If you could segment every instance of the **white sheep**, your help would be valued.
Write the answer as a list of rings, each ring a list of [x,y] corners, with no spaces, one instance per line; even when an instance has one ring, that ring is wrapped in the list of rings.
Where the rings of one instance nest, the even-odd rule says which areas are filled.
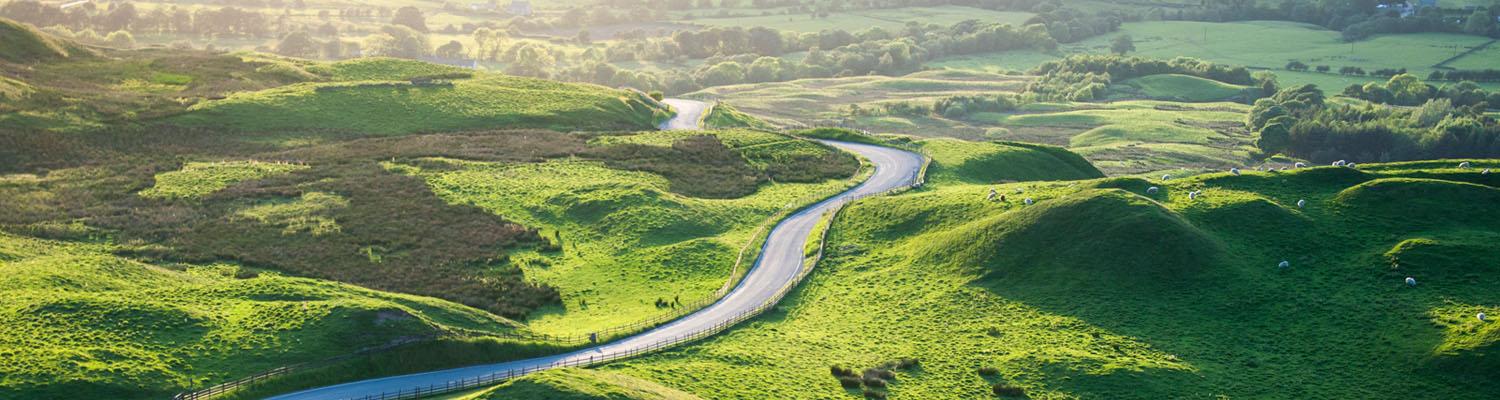
[[[1278,268],[1282,268],[1282,269],[1291,267],[1289,261],[1285,260],[1283,260],[1278,264]]]
[[[1491,169],[1490,168],[1486,168],[1480,173],[1483,175],[1488,175],[1491,171]]]
[[[1417,283],[1414,277],[1406,277],[1405,279],[1405,283],[1409,286],[1415,286]]]
[[[1296,204],[1298,208],[1302,208],[1305,206],[1306,202],[1306,200],[1304,199],[1299,199]]]
[[[1147,189],[1147,193],[1150,194],[1155,194],[1159,192],[1159,187],[1153,186],[1152,186]]]
[[[1191,200],[1195,200],[1201,193],[1201,191],[1193,191],[1189,193],[1189,199]]]
[[[1233,175],[1239,175],[1241,174],[1239,169],[1237,168],[1231,168],[1230,171]]]
[[[1161,178],[1161,180],[1166,181],[1170,179],[1172,175],[1168,174],[1164,174]]]
[[[1302,162],[1297,162],[1293,164],[1293,168],[1295,169],[1300,168],[1305,168],[1306,166],[1306,164]]]
[[[1357,166],[1356,163],[1352,162],[1346,164],[1346,167],[1353,169],[1358,167]]]
[[[1346,164],[1346,160],[1339,160],[1332,163],[1331,166],[1337,167],[1342,166]]]
[[[1476,316],[1477,319],[1482,322],[1487,322],[1487,317],[1485,313],[1483,312],[1478,312]]]
[[[1467,161],[1459,163],[1459,168],[1463,169],[1467,169],[1471,167],[1471,163]]]
[[[1024,202],[1025,205],[1031,205],[1034,203],[1033,199],[1029,198],[1025,198],[1023,202]]]

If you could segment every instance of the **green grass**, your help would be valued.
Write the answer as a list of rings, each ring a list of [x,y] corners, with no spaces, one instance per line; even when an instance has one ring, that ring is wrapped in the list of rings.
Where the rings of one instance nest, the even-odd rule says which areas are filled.
[[[1027,181],[1043,179],[1082,179],[1102,177],[1101,173],[1081,157],[1060,148],[1031,144],[992,142],[984,143],[945,138],[934,138],[914,142],[919,149],[933,159],[928,174],[928,181],[938,183],[960,182],[981,184],[1011,181]]]
[[[1340,33],[1312,25],[1274,21],[1257,21],[1221,23],[1180,21],[1148,21],[1124,23],[1119,33],[1132,35],[1138,50],[1130,55],[1167,59],[1181,56],[1198,58],[1212,62],[1273,69],[1282,85],[1313,83],[1329,91],[1337,91],[1350,84],[1384,80],[1378,77],[1352,77],[1312,72],[1293,72],[1281,70],[1289,61],[1300,61],[1312,66],[1328,65],[1335,71],[1344,66],[1361,67],[1368,71],[1386,68],[1406,68],[1414,74],[1425,76],[1432,71],[1432,65],[1490,40],[1481,36],[1441,33],[1382,35],[1351,43],[1343,41]],[[1056,55],[1031,51],[1009,52],[941,59],[927,65],[936,67],[986,71],[1000,69],[1025,70],[1043,62],[1071,54],[1104,54],[1110,52],[1109,45],[1115,34],[1095,37],[1078,43],[1064,45]],[[1467,56],[1454,63],[1453,68],[1482,68],[1500,63],[1500,52],[1492,49]]]
[[[6,271],[0,292],[7,300],[0,308],[0,352],[9,361],[0,365],[0,397],[33,398],[85,397],[130,399],[164,397],[177,391],[229,380],[277,366],[347,353],[407,336],[431,335],[442,330],[509,331],[518,325],[479,310],[430,298],[380,292],[345,284],[281,276],[233,265],[149,264],[111,254],[117,247],[104,243],[47,241],[0,232],[0,271]]]
[[[162,173],[156,176],[154,186],[140,192],[141,196],[155,198],[197,198],[216,192],[236,183],[279,175],[307,169],[307,166],[294,164],[248,161],[230,161],[226,162],[199,162],[185,164],[181,170]]]
[[[776,130],[775,126],[765,121],[742,112],[727,104],[719,103],[714,105],[703,121],[705,128],[712,129],[734,129],[739,128],[761,130]]]
[[[839,29],[856,32],[875,27],[897,32],[909,22],[929,23],[947,26],[966,20],[975,19],[1019,25],[1034,15],[1030,13],[997,11],[958,6],[937,6],[933,7],[911,7],[833,12],[828,18],[812,18],[807,14],[795,14],[757,15],[723,18],[695,18],[686,22],[711,26],[736,26],[748,28],[758,26],[787,31],[806,32],[817,32],[829,29]],[[750,11],[759,14],[755,9]]]
[[[306,68],[307,71],[335,81],[396,80],[407,79],[418,77],[472,72],[471,70],[459,67],[412,60],[380,57],[354,59],[336,62],[312,64]]]
[[[615,130],[650,129],[667,113],[638,93],[584,84],[576,84],[494,75],[480,77],[453,81],[451,85],[415,86],[403,82],[361,81],[341,83],[307,83],[262,91],[237,94],[226,99],[204,102],[191,107],[187,114],[173,118],[168,122],[193,126],[210,126],[256,132],[271,132],[283,130],[333,130],[385,135],[474,129],[523,128],[540,128],[564,130]]]
[[[764,219],[783,207],[812,201],[807,195],[843,188],[849,183],[837,180],[814,183],[779,183],[767,185],[747,197],[717,200],[688,197],[670,192],[670,182],[656,174],[610,169],[597,161],[557,161],[535,164],[456,163],[452,168],[408,171],[426,179],[437,195],[451,202],[473,204],[505,218],[542,230],[544,237],[553,237],[563,249],[561,253],[525,252],[513,256],[529,278],[559,288],[563,296],[562,306],[544,308],[527,322],[534,331],[558,334],[582,334],[592,330],[622,325],[666,312],[653,304],[658,299],[692,302],[710,295],[728,280],[737,255]],[[822,147],[782,146],[802,142],[783,138],[779,141],[744,145],[747,158],[775,158],[779,152],[820,151]],[[751,143],[780,135],[751,132],[725,135],[727,142]],[[654,132],[630,137],[649,143],[658,143],[658,136],[683,134]]]
[[[1494,263],[1500,212],[1465,205],[1496,201],[1500,179],[1477,171],[1500,163],[1475,159],[1476,169],[1456,170],[1457,159],[1439,162],[1372,165],[1362,171],[1326,167],[1283,173],[1206,174],[1164,182],[1119,178],[1066,182],[1021,182],[998,187],[1011,198],[1005,203],[982,201],[991,186],[936,180],[927,189],[889,198],[872,198],[849,207],[834,224],[826,260],[776,311],[697,345],[608,366],[603,369],[656,381],[707,398],[831,398],[851,396],[829,373],[830,364],[862,369],[900,358],[919,358],[919,368],[898,371],[886,390],[892,398],[987,398],[994,383],[1019,388],[1035,399],[1211,397],[1322,398],[1492,398],[1500,389],[1492,375],[1500,339],[1494,323],[1480,323],[1473,314],[1500,311]],[[1415,276],[1420,285],[1407,288],[1404,277]],[[995,369],[994,375],[980,375],[981,366]],[[1019,204],[1022,197],[1035,199],[1034,206]],[[1160,186],[1161,193],[1147,194],[1147,186]],[[1280,260],[1290,260],[1291,268],[1277,269]],[[947,158],[936,152],[934,166]]]
[[[86,58],[96,55],[94,51],[78,44],[56,38],[50,35],[39,31],[28,25],[4,18],[0,18],[0,41],[7,44],[0,48],[0,60],[14,63],[29,64],[75,57]]]
[[[1151,99],[1190,102],[1209,102],[1226,100],[1241,94],[1246,87],[1187,75],[1173,74],[1162,74],[1135,78],[1119,82],[1114,90],[1128,96],[1133,95]]]
[[[693,400],[699,397],[648,381],[626,375],[603,371],[567,368],[540,372],[502,384],[492,389],[460,397],[461,400],[539,399],[560,400]]]

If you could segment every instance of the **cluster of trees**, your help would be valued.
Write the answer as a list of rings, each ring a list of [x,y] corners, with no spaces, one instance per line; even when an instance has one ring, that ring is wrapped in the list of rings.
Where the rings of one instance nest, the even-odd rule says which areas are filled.
[[[152,8],[148,11],[140,11],[130,2],[111,2],[102,8],[91,2],[64,11],[56,6],[43,4],[35,0],[16,0],[0,6],[0,16],[42,27],[59,26],[78,31],[87,30],[110,32],[119,31],[190,34],[204,36],[235,36],[266,37],[273,33],[279,24],[286,23],[283,19],[271,18],[259,12],[234,7],[185,9],[173,6]]]
[[[933,105],[933,112],[948,118],[955,119],[964,117],[974,113],[991,112],[1007,112],[1015,110],[1020,104],[1014,96],[1002,94],[986,95],[952,96],[937,100]]]
[[[1448,15],[1445,10],[1430,8],[1415,9],[1408,11],[1401,6],[1404,2],[1372,0],[1323,0],[1319,1],[1285,0],[1278,2],[1259,2],[1248,0],[1205,0],[1205,7],[1196,9],[1180,9],[1172,12],[1157,10],[1153,18],[1206,21],[1286,20],[1320,25],[1333,30],[1341,31],[1346,40],[1360,40],[1376,34],[1392,33],[1439,32],[1465,33],[1490,36],[1500,36],[1500,28],[1496,27],[1495,17],[1500,14],[1500,2],[1487,8],[1479,6],[1468,15]]]
[[[1438,70],[1434,71],[1429,75],[1428,80],[1441,81],[1464,81],[1487,82],[1495,82],[1500,81],[1500,69],[1485,69],[1483,70]]]
[[[1254,76],[1244,67],[1223,65],[1192,58],[1180,57],[1169,60],[1164,60],[1116,55],[1075,55],[1064,59],[1045,62],[1029,72],[1041,78],[1028,83],[1025,91],[1046,100],[1084,101],[1097,99],[1105,96],[1109,84],[1115,81],[1156,74],[1179,74],[1195,76],[1233,84],[1261,86],[1266,94],[1275,92],[1275,81],[1267,75]]]
[[[1494,119],[1484,114],[1484,103],[1466,107],[1454,105],[1448,98],[1433,98],[1412,109],[1370,104],[1362,106],[1337,105],[1326,103],[1323,92],[1311,84],[1285,90],[1256,102],[1247,120],[1247,127],[1261,135],[1256,144],[1262,153],[1269,155],[1279,153],[1323,163],[1341,160],[1360,162],[1379,162],[1443,158],[1493,157],[1500,155],[1500,127]]]
[[[1412,74],[1401,74],[1391,77],[1386,83],[1372,82],[1362,85],[1351,85],[1343,91],[1343,95],[1378,103],[1408,106],[1418,106],[1435,99],[1446,99],[1456,106],[1469,107],[1480,105],[1489,106],[1500,105],[1500,92],[1489,92],[1473,82],[1465,81],[1440,87],[1425,83]]]

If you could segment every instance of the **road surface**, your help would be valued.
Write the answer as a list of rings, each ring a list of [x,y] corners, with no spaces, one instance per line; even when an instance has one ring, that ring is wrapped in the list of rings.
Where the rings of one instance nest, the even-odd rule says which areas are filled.
[[[709,104],[705,102],[682,99],[666,99],[661,102],[672,106],[678,112],[673,118],[658,125],[659,130],[696,130],[700,129],[699,122],[702,119],[703,113],[709,109]]]
[[[643,348],[660,341],[709,330],[741,313],[765,304],[782,288],[798,276],[804,265],[804,245],[823,214],[847,201],[910,185],[917,179],[923,160],[919,155],[902,150],[872,145],[825,141],[825,143],[862,155],[874,164],[875,171],[872,176],[855,188],[806,208],[780,221],[767,237],[759,259],[734,290],[719,301],[697,312],[640,334],[599,346],[557,355],[492,364],[367,380],[312,389],[270,398],[276,400],[331,400],[357,398],[433,385],[441,386],[448,382],[474,378],[515,369],[541,367],[545,368],[560,362],[601,358],[605,355]]]

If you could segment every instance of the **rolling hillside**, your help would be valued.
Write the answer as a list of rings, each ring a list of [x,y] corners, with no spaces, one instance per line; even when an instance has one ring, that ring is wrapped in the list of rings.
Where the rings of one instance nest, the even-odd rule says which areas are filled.
[[[1474,316],[1500,312],[1492,264],[1500,213],[1466,206],[1500,197],[1499,181],[1479,171],[1496,163],[1475,161],[1476,168],[1457,169],[1458,160],[1372,165],[1357,170],[1329,167],[1282,172],[1219,173],[1164,181],[1123,178],[981,185],[935,179],[929,189],[896,197],[869,199],[846,210],[834,224],[827,259],[780,311],[701,345],[609,366],[606,370],[649,379],[704,397],[831,398],[872,392],[892,398],[984,398],[996,393],[1033,398],[1161,398],[1196,393],[1208,396],[1289,398],[1386,397],[1486,398],[1497,391],[1494,358],[1500,330]],[[852,386],[842,386],[831,366],[854,370]],[[991,187],[1008,196],[1005,202],[985,200]],[[1278,382],[1272,393],[1261,382]]]

